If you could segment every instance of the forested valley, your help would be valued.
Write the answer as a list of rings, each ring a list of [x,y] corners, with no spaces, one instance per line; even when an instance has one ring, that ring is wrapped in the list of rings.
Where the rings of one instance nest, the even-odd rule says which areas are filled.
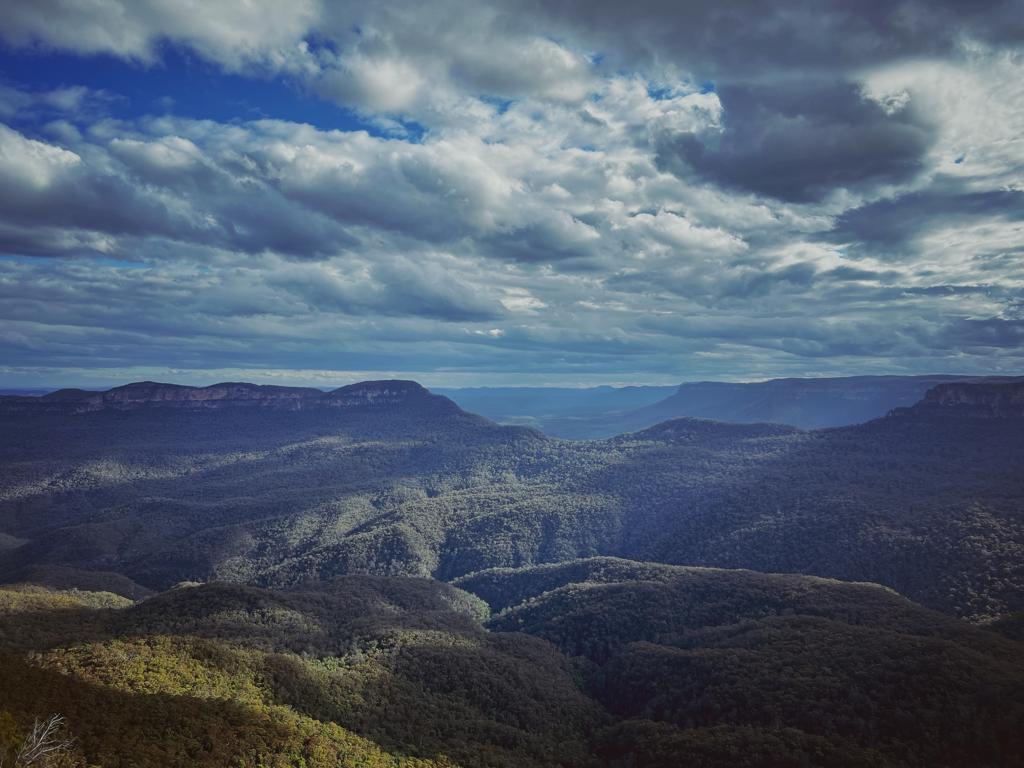
[[[59,713],[59,730],[71,740],[49,764],[73,766],[678,766],[1016,766],[1024,764],[1024,506],[1024,414],[1021,384],[1002,381],[940,384],[918,404],[861,425],[809,431],[778,424],[734,424],[682,418],[604,440],[567,442],[524,427],[499,426],[409,382],[377,382],[334,394],[226,389],[224,394],[165,391],[154,385],[101,397],[73,392],[47,398],[0,398],[0,719],[0,755],[15,765],[35,722]]]

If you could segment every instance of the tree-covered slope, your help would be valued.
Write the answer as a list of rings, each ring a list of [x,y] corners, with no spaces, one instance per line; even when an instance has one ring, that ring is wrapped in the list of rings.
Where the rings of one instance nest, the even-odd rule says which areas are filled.
[[[483,572],[458,581],[502,610],[488,624],[495,630],[526,632],[551,641],[568,654],[586,660],[588,689],[619,722],[597,739],[605,759],[639,765],[885,765],[976,766],[1019,765],[1024,757],[1024,645],[923,608],[877,585],[846,583],[800,576],[676,567],[599,558],[563,565]]]
[[[60,712],[83,760],[105,766],[338,766],[390,765],[541,766],[591,764],[586,735],[604,717],[598,705],[585,697],[573,682],[566,660],[549,643],[532,637],[485,632],[477,621],[482,605],[467,594],[437,581],[351,576],[331,583],[286,592],[226,584],[181,587],[131,607],[95,608],[92,596],[24,588],[0,590],[0,665],[3,671],[0,706],[21,732],[37,717]]]
[[[353,408],[117,408],[69,415],[9,413],[0,417],[4,438],[0,443],[0,580],[21,581],[38,575],[56,586],[74,586],[74,573],[113,573],[131,580],[116,585],[112,576],[90,584],[137,597],[184,580],[222,579],[276,587],[352,573],[432,576],[446,580],[491,567],[518,567],[603,554],[657,562],[799,573],[881,583],[931,607],[984,621],[1024,606],[1024,431],[1014,411],[971,403],[971,384],[957,384],[957,393],[859,426],[806,432],[779,425],[743,425],[682,418],[605,441],[573,442],[549,439],[532,430],[500,426],[416,391],[398,401],[360,397]]]
[[[1011,768],[1024,758],[1024,644],[915,605],[883,587],[812,578],[593,558],[554,566],[491,570],[459,580],[501,610],[490,617],[482,599],[450,585],[428,579],[352,576],[280,591],[223,582],[180,587],[134,604],[112,595],[19,586],[0,589],[0,750],[16,745],[35,720],[59,712],[76,743],[60,765],[147,768],[182,766],[388,766],[621,768],[627,766],[932,768]]]

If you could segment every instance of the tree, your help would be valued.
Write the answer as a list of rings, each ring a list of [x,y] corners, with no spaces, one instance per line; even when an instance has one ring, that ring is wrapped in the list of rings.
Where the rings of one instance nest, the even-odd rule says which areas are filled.
[[[14,758],[13,768],[29,768],[34,767],[43,768],[52,764],[54,759],[69,752],[75,740],[62,734],[66,721],[62,715],[54,714],[43,720],[36,719],[30,732],[23,740]],[[4,756],[0,754],[0,768],[4,766]]]

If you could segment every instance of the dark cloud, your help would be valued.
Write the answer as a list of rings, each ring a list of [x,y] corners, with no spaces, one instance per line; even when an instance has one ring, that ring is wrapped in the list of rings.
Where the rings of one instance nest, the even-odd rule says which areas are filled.
[[[0,3],[0,37],[15,46],[114,55],[105,66],[146,83],[186,74],[177,58],[158,64],[163,40],[236,77],[261,77],[262,121],[224,123],[202,118],[202,105],[149,117],[110,89],[83,90],[69,68],[64,87],[41,83],[0,87],[0,368],[168,367],[430,371],[503,379],[513,372],[567,376],[743,377],[894,370],[1004,370],[1023,364],[1024,208],[1020,183],[1024,64],[1019,54],[1024,16],[1015,2],[789,0],[778,2],[542,0],[328,3],[311,0],[210,3],[200,24],[183,4],[119,0],[87,2]],[[360,119],[344,130],[326,130],[275,115],[274,88],[288,89],[288,104],[319,98],[317,116],[337,105]]]
[[[944,323],[931,341],[931,346],[960,351],[970,354],[983,354],[1022,348],[1024,344],[1024,320],[1017,318],[1012,319],[1000,318],[957,318]]]
[[[0,139],[5,157],[18,159],[8,163],[0,156],[0,239],[11,253],[26,255],[63,255],[107,248],[98,235],[165,238],[186,243],[255,252],[268,250],[300,256],[334,253],[357,242],[340,223],[293,204],[259,179],[236,177],[199,158],[161,155],[147,163],[138,154],[128,153],[115,141],[110,155],[97,146],[83,145],[77,153],[25,137],[0,125]],[[131,142],[144,150],[167,149],[166,145]]]
[[[847,244],[851,253],[881,256],[892,255],[899,256],[918,252],[917,242],[920,237],[933,231],[937,225],[955,228],[983,222],[999,221],[1024,222],[1024,191],[1008,189],[969,191],[961,181],[939,178],[927,188],[890,199],[882,199],[845,212],[838,218],[829,238],[833,242]]]
[[[522,14],[524,19],[549,18],[611,58],[614,65],[671,61],[700,79],[730,79],[770,78],[781,71],[842,73],[916,56],[946,56],[958,53],[965,38],[972,38],[1003,46],[1024,42],[1024,17],[1016,0],[858,0],[789,0],[767,3],[756,0],[692,0],[681,5],[667,0],[639,0],[627,4],[613,0],[568,0],[554,4],[534,0],[524,4],[534,12]]]
[[[864,98],[856,85],[847,82],[825,83],[806,82],[776,86],[728,86],[719,92],[724,108],[724,129],[719,133],[687,135],[663,142],[659,148],[661,161],[667,167],[683,173],[690,169],[698,175],[722,185],[800,203],[819,201],[834,189],[858,189],[867,185],[898,184],[912,179],[925,168],[924,158],[933,140],[934,131],[922,117],[907,109],[888,115],[880,105]]]

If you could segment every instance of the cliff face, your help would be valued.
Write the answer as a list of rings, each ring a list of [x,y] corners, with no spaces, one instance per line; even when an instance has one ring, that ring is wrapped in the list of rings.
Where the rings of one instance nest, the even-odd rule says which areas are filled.
[[[941,384],[928,390],[922,400],[911,408],[894,410],[891,415],[913,414],[958,416],[976,418],[1024,418],[1024,378],[1006,378],[1002,379],[987,379]]]
[[[199,410],[244,407],[283,410],[302,410],[312,408],[364,409],[411,404],[433,412],[458,412],[458,407],[446,398],[432,394],[416,382],[389,380],[358,383],[327,392],[312,388],[289,387],[230,382],[203,387],[195,387],[153,382],[137,382],[101,392],[72,389],[64,389],[39,397],[12,396],[0,398],[0,413],[80,413],[107,410],[133,410],[145,408],[173,408]]]

